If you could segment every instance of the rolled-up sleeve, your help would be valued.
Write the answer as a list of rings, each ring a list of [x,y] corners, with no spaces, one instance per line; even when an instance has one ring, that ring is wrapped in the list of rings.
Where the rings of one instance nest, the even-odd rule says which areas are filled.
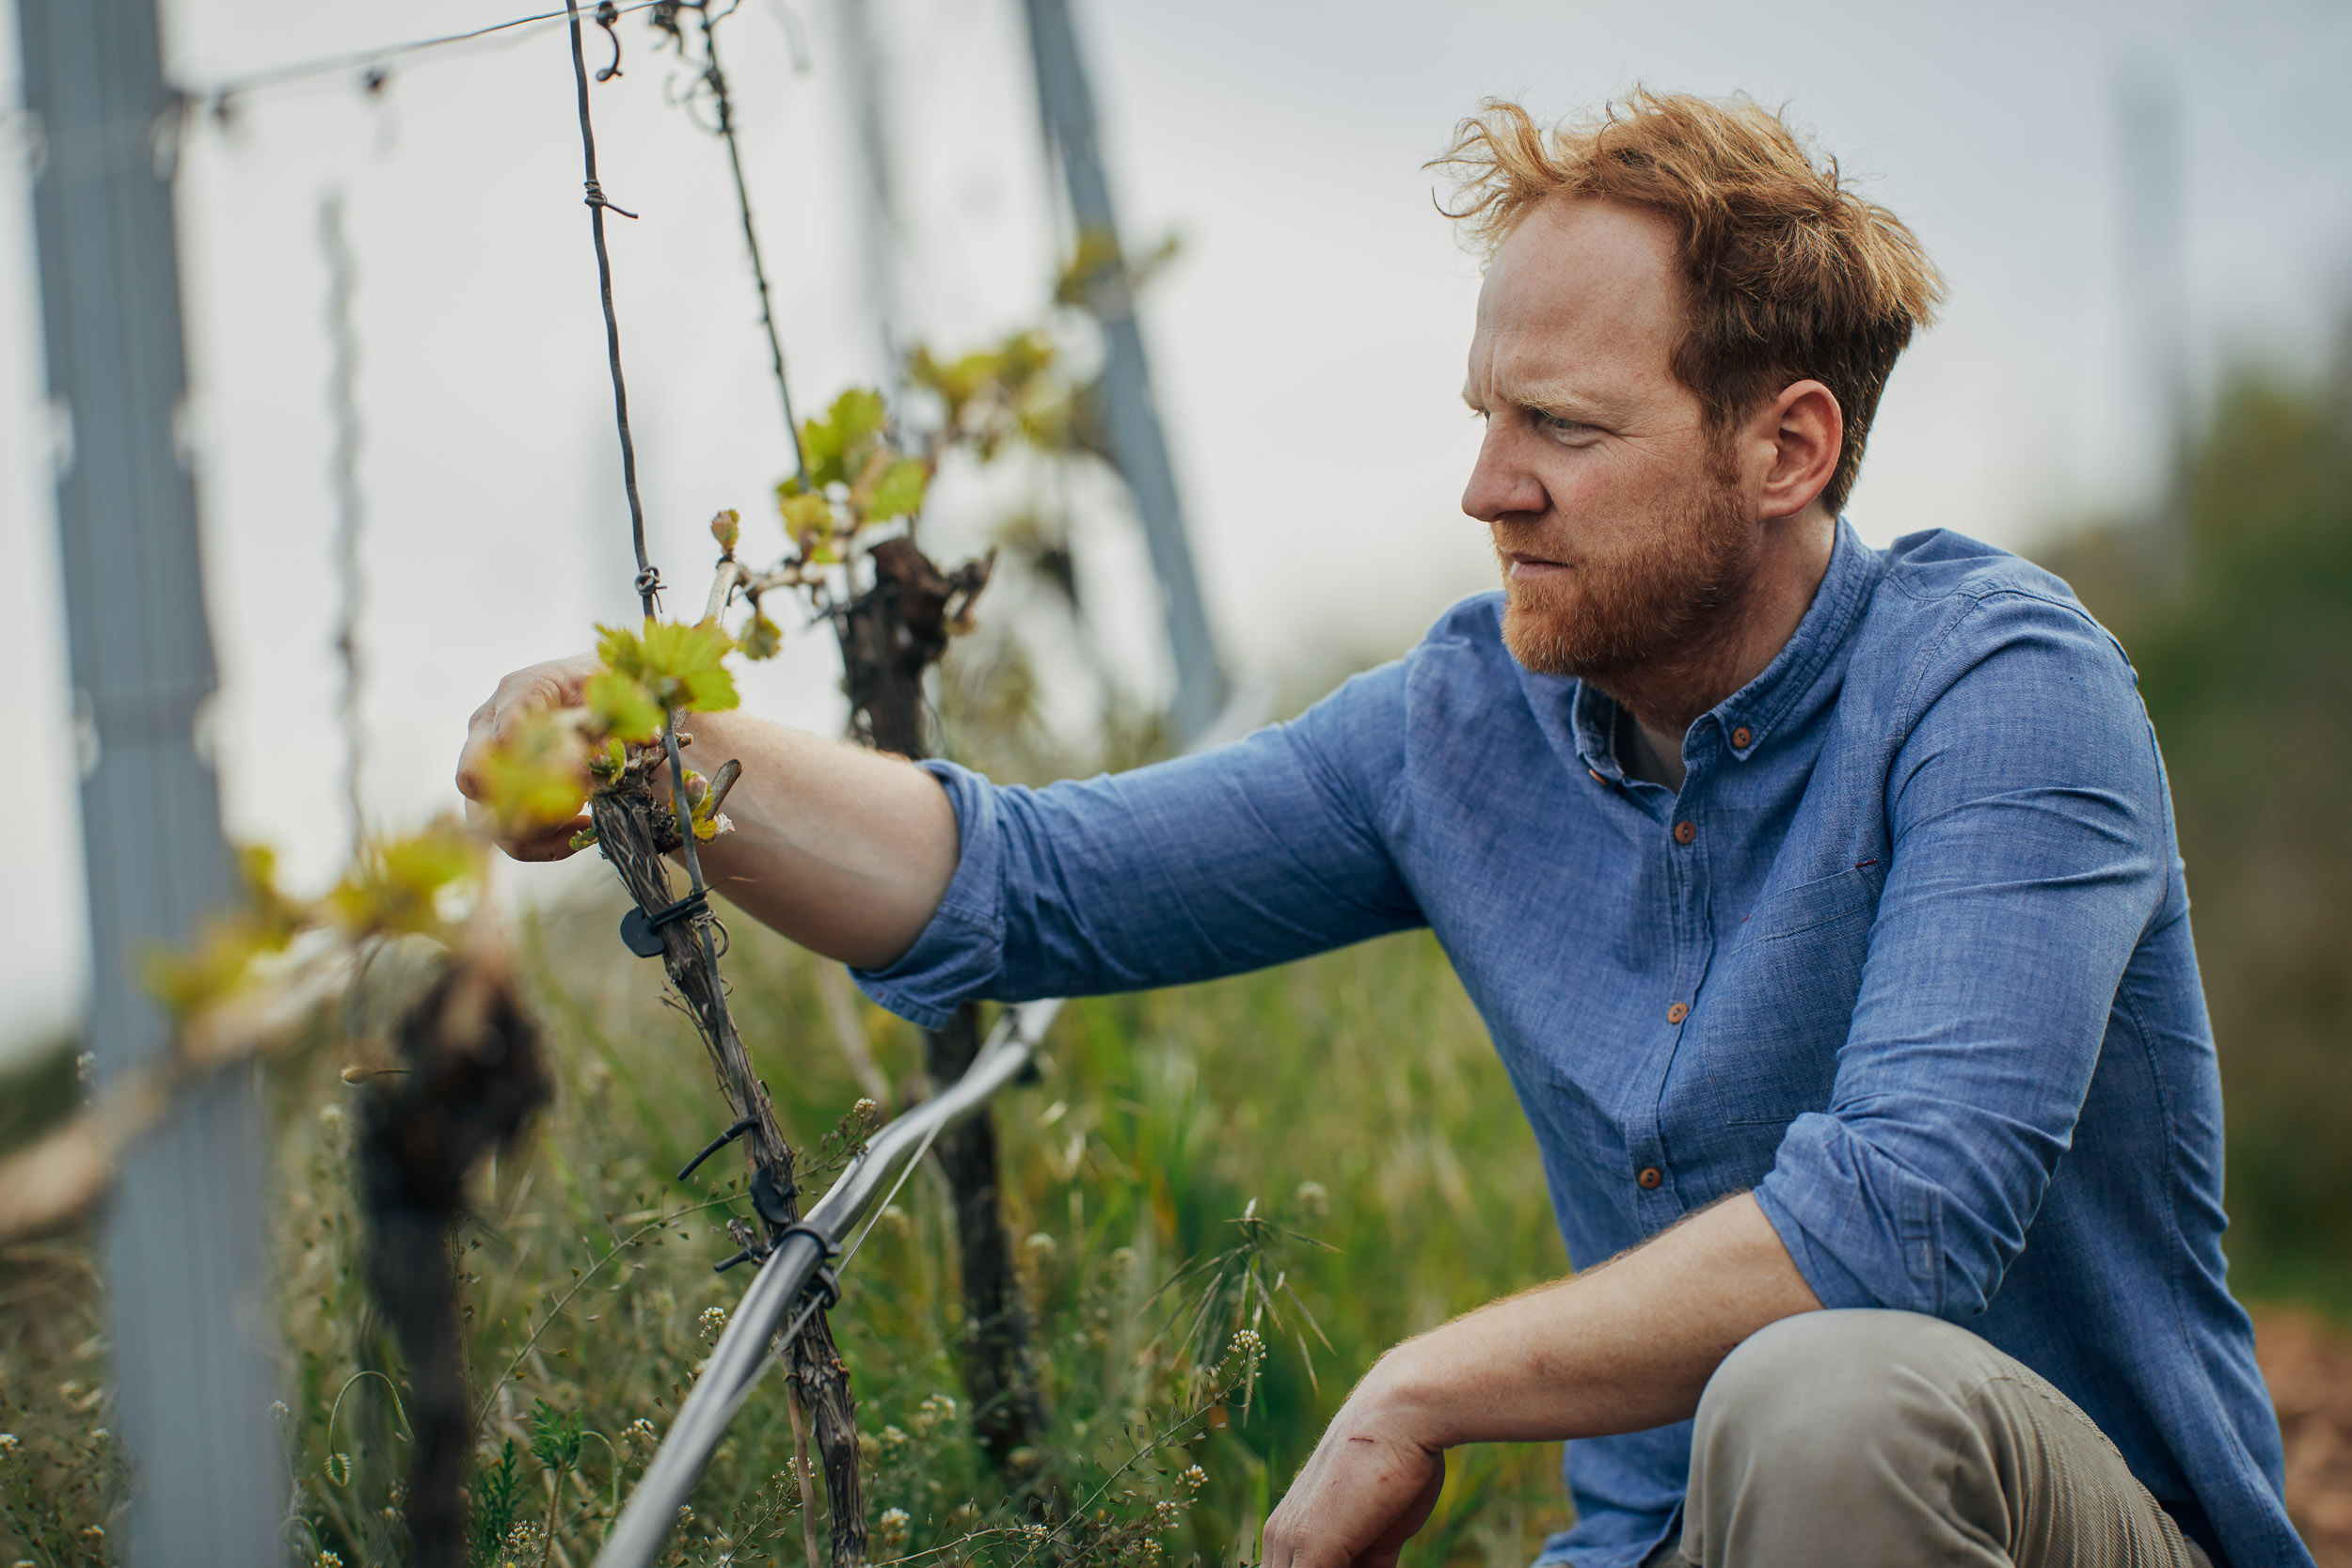
[[[1193,981],[1263,967],[1422,923],[1421,912],[1383,841],[1381,823],[1401,761],[1404,667],[1394,664],[1355,678],[1296,720],[1194,757],[1040,789],[997,785],[953,763],[926,763],[949,793],[961,835],[959,866],[939,910],[911,950],[885,970],[852,972],[868,995],[902,1017],[936,1028],[965,1000],[1093,994]]]
[[[2088,1094],[2121,977],[2140,938],[2162,916],[2173,863],[2160,762],[2129,666],[2108,637],[2077,610],[2028,594],[1992,594],[1958,616],[1927,659],[1887,778],[1889,861],[1857,1002],[1827,1110],[1796,1118],[1756,1196],[1825,1307],[1892,1307],[1958,1320],[1984,1310],[2021,1250]]]

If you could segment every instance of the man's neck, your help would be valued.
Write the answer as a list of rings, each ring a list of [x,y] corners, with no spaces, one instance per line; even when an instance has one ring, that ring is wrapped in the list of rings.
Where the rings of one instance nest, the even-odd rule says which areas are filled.
[[[1785,647],[1803,620],[1827,571],[1836,538],[1836,521],[1819,505],[1770,526],[1749,590],[1703,640],[1638,667],[1615,671],[1592,682],[1629,712],[1654,758],[1655,781],[1680,789],[1682,738],[1693,721],[1756,677]]]

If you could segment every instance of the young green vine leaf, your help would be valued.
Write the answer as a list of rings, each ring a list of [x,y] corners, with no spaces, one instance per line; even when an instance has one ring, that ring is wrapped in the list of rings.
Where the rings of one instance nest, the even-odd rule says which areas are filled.
[[[277,856],[267,846],[244,846],[236,852],[244,896],[241,906],[207,920],[195,942],[186,948],[157,947],[145,955],[140,965],[143,986],[180,1022],[243,987],[259,957],[283,950],[295,933],[311,920],[311,908],[284,895],[276,884]]]
[[[411,836],[367,846],[326,900],[336,923],[351,935],[420,935],[441,938],[460,911],[466,895],[478,883],[484,861],[482,842],[453,819],[443,816]]]
[[[807,419],[803,425],[803,450],[808,474],[808,490],[821,493],[829,484],[850,484],[882,443],[888,415],[882,394],[870,388],[853,388],[841,392],[824,415]],[[797,476],[786,482],[792,494],[801,492]]]
[[[864,522],[876,523],[914,514],[922,507],[928,483],[927,465],[915,458],[897,457],[884,465],[864,499],[862,510]]]
[[[586,803],[587,784],[582,773],[587,752],[579,721],[553,711],[543,711],[525,718],[503,745],[494,750],[482,763],[483,800],[501,834],[511,835],[573,819]]]
[[[735,708],[740,700],[725,660],[735,642],[716,622],[661,623],[648,620],[641,631],[599,625],[597,652],[606,668],[587,682],[582,692],[591,728],[597,734],[631,744],[647,744],[660,735],[669,710],[714,712]]]
[[[775,622],[755,607],[738,641],[738,648],[747,659],[763,660],[772,657],[782,649],[782,630]]]
[[[147,954],[140,969],[145,988],[182,1023],[249,985],[264,957],[285,951],[297,934],[330,925],[350,940],[416,934],[447,941],[451,924],[462,916],[480,880],[485,857],[481,843],[453,819],[443,817],[408,836],[368,843],[336,886],[318,901],[306,902],[289,897],[275,885],[276,854],[266,847],[246,847],[238,853],[246,895],[241,904],[208,920],[197,941],[185,948],[158,948]]]

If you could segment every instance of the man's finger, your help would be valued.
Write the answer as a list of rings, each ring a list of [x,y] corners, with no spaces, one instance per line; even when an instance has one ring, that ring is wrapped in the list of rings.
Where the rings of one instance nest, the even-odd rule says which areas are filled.
[[[515,861],[534,863],[559,861],[569,857],[576,852],[571,841],[577,833],[590,826],[592,820],[584,815],[566,822],[500,841],[501,849]]]

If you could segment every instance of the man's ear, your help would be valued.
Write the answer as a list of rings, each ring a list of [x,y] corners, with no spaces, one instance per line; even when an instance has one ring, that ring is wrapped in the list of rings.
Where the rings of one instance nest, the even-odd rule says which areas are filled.
[[[1804,510],[1828,487],[1842,451],[1844,419],[1836,396],[1819,380],[1803,380],[1791,384],[1754,416],[1748,426],[1755,436],[1771,449],[1758,497],[1759,516],[1767,520],[1791,516]]]

